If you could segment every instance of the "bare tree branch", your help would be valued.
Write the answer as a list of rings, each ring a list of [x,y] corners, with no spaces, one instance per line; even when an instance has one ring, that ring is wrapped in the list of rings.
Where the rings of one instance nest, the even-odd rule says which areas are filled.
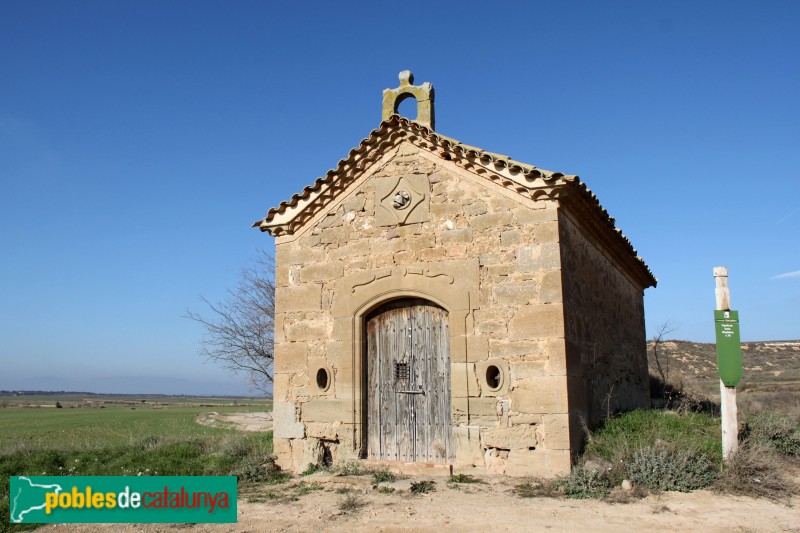
[[[200,354],[234,372],[243,372],[248,374],[253,387],[267,394],[273,381],[273,349],[275,289],[274,282],[274,260],[265,252],[261,252],[258,257],[242,269],[241,277],[236,288],[228,291],[227,297],[221,302],[213,303],[201,296],[201,300],[207,308],[208,314],[204,315],[187,310],[185,316],[201,325],[205,331],[201,343]]]
[[[670,368],[670,362],[668,354],[661,351],[662,346],[666,339],[666,336],[675,331],[677,327],[673,321],[667,321],[657,326],[656,331],[651,340],[652,346],[652,356],[650,360],[651,371],[660,378],[661,393],[661,397],[665,398],[666,389],[668,384]]]

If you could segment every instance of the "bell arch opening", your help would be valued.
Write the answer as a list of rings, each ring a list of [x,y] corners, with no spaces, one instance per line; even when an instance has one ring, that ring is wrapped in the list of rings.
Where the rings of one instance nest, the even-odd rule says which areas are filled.
[[[394,111],[395,113],[415,121],[418,119],[419,113],[419,105],[416,97],[410,93],[403,93],[396,98],[394,105]]]

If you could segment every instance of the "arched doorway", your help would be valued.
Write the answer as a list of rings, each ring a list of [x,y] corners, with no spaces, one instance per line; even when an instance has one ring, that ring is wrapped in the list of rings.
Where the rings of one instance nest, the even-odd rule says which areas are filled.
[[[366,317],[367,417],[368,457],[372,459],[409,462],[449,463],[455,456],[451,435],[450,374],[450,355],[448,317],[447,311],[429,301],[420,299],[404,299],[392,301],[378,308]]]

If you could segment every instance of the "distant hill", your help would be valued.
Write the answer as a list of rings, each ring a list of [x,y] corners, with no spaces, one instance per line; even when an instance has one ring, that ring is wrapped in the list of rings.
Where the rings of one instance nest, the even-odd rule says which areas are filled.
[[[743,369],[743,379],[738,389],[743,392],[762,393],[800,393],[800,339],[787,341],[768,341],[748,342],[742,344]],[[676,340],[662,342],[659,350],[664,352],[668,357],[671,374],[670,381],[674,383],[682,381],[686,385],[711,398],[719,396],[719,378],[717,369],[715,344]],[[652,341],[648,346],[648,354],[652,362]]]
[[[0,389],[7,390],[48,391],[88,391],[100,394],[155,394],[205,396],[246,396],[254,394],[244,382],[219,381],[211,382],[202,382],[177,377],[149,376],[112,376],[100,378],[72,378],[42,375],[35,378],[19,379],[12,375],[1,375],[0,380]]]

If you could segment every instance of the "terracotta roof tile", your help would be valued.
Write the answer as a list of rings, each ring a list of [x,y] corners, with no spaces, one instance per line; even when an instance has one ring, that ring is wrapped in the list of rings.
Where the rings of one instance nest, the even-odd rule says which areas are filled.
[[[506,170],[513,176],[514,182],[524,187],[538,178],[546,183],[556,185],[560,183],[578,191],[583,199],[590,204],[599,220],[627,251],[640,265],[646,278],[654,285],[658,282],[644,261],[633,247],[629,240],[615,225],[615,220],[600,203],[595,194],[575,175],[567,175],[546,170],[514,160],[504,155],[489,152],[476,147],[464,144],[455,139],[440,134],[416,122],[393,114],[348,153],[348,157],[339,161],[337,167],[332,169],[286,201],[269,210],[266,217],[255,222],[252,227],[258,227],[263,231],[270,231],[271,223],[276,215],[282,214],[320,191],[323,186],[330,184],[358,163],[359,156],[366,153],[374,146],[384,141],[387,135],[396,130],[405,130],[419,135],[444,152],[450,152],[466,159],[474,160],[484,167],[491,167],[498,172]]]

